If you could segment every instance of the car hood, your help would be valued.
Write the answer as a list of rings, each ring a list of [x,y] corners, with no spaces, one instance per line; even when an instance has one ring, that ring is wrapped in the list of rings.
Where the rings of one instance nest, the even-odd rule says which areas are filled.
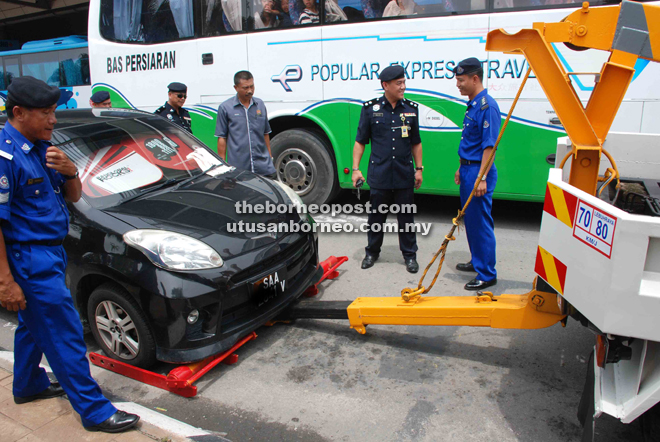
[[[258,232],[255,227],[282,223],[299,222],[300,218],[297,213],[266,213],[260,214],[248,213],[244,207],[288,205],[292,203],[276,183],[249,172],[235,171],[214,177],[204,176],[178,189],[175,187],[161,191],[156,191],[150,195],[103,210],[137,229],[149,229],[168,230],[184,234],[203,241],[219,252],[224,259],[242,254],[277,241],[288,234],[280,229],[276,232]],[[240,228],[241,220],[244,227]]]

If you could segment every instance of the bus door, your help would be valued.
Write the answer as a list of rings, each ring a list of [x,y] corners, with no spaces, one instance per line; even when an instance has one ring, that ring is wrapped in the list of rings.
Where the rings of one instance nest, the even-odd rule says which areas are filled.
[[[248,13],[246,0],[202,0],[202,16],[200,34],[201,38],[197,40],[197,68],[194,73],[194,83],[200,87],[200,104],[204,107],[209,107],[217,110],[219,104],[235,95],[233,79],[235,72],[248,69],[247,42],[247,21]]]

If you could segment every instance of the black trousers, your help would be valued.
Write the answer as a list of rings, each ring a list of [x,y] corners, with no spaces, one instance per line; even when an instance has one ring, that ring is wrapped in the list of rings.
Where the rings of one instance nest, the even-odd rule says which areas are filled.
[[[397,217],[399,230],[398,234],[400,249],[405,259],[412,258],[416,258],[416,253],[418,249],[416,239],[416,233],[414,227],[414,213],[402,213],[401,205],[406,204],[411,206],[414,202],[414,190],[412,187],[404,189],[370,189],[370,194],[371,212],[368,216],[368,223],[370,228],[368,234],[368,244],[365,250],[368,255],[379,256],[383,241],[384,233],[382,228],[387,219],[388,212],[382,213],[378,210],[381,205],[387,205],[389,210],[393,204],[399,206]]]

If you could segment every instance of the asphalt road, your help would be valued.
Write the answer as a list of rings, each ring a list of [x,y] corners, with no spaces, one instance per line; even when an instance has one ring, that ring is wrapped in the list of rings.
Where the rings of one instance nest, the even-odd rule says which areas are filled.
[[[582,433],[576,415],[588,359],[594,340],[592,333],[571,319],[565,329],[558,325],[542,330],[528,331],[459,327],[369,326],[364,336],[350,329],[346,321],[299,320],[290,325],[280,324],[258,330],[259,337],[239,350],[240,362],[231,366],[219,365],[198,382],[199,394],[188,400],[94,367],[93,373],[109,396],[135,402],[207,430],[224,433],[232,441],[274,441],[293,440],[316,441],[579,441]],[[402,288],[416,286],[418,276],[406,273],[396,235],[387,235],[380,259],[371,270],[360,270],[367,235],[362,233],[320,234],[321,259],[331,255],[350,257],[340,269],[340,277],[322,284],[318,300],[347,300],[368,296],[398,296]],[[498,254],[499,282],[493,293],[526,293],[531,287],[542,208],[541,204],[495,201],[494,208]],[[433,223],[429,236],[418,236],[420,266],[424,267],[441,243],[459,206],[457,198],[417,195],[418,214],[415,221]],[[469,296],[462,286],[474,276],[455,271],[455,264],[469,259],[468,245],[462,230],[451,244],[444,267],[431,295]],[[638,422],[626,426],[606,415],[596,422],[597,441],[637,441],[642,439]],[[16,316],[3,310],[0,315],[0,347],[12,350],[12,327],[7,323],[16,323]],[[364,216],[336,216],[336,222],[360,223]],[[357,203],[355,197],[347,192],[340,196],[341,203]],[[99,350],[88,335],[89,350]],[[171,367],[164,364],[158,369],[165,374]],[[330,221],[330,217],[322,214],[317,221]]]

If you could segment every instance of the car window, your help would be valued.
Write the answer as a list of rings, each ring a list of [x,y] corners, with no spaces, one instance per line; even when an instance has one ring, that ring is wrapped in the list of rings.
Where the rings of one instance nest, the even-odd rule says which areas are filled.
[[[211,166],[224,163],[206,147],[183,131],[159,118],[117,120],[109,123],[89,125],[84,130],[80,127],[69,130],[65,129],[56,131],[53,135],[53,140],[74,162],[79,169],[82,186],[83,196],[93,207],[104,208],[116,205],[127,199],[138,195],[151,188],[165,183],[178,181],[203,172]]]

